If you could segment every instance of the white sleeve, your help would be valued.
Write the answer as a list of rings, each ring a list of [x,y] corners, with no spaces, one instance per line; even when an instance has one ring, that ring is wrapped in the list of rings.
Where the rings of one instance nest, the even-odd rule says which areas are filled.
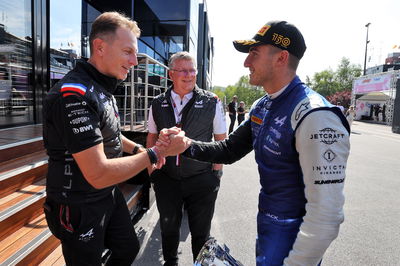
[[[220,99],[217,100],[217,101],[214,119],[213,122],[213,133],[216,134],[222,134],[226,133],[227,130],[226,125],[226,121],[224,109]]]
[[[150,107],[148,117],[148,122],[147,124],[148,128],[148,132],[154,134],[158,134],[158,132],[156,124],[155,124],[152,112],[152,107]]]
[[[284,261],[284,265],[317,265],[322,258],[326,250],[338,234],[340,225],[344,219],[343,209],[344,201],[344,191],[345,171],[350,148],[349,135],[338,116],[331,111],[321,110],[312,113],[307,116],[300,125],[296,133],[296,148],[299,154],[300,165],[302,170],[305,187],[306,207],[306,214],[303,219],[299,232],[289,255]]]

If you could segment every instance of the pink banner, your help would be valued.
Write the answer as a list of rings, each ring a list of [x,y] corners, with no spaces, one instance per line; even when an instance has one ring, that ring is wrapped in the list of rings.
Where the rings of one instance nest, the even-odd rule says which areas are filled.
[[[353,90],[354,94],[362,94],[372,92],[379,92],[387,90],[391,89],[390,88],[390,81],[392,77],[392,74],[388,74],[379,76],[371,77],[363,77],[358,79],[354,82],[354,86]]]

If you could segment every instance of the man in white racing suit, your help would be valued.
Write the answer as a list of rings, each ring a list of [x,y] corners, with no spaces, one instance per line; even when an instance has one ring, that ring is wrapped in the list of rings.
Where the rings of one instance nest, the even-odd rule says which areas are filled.
[[[253,104],[248,117],[226,140],[207,143],[184,139],[192,144],[184,155],[195,159],[217,163],[232,163],[238,160],[254,149],[259,171],[261,188],[259,198],[257,225],[256,258],[257,265],[318,265],[331,242],[337,237],[340,225],[344,218],[343,212],[344,196],[343,192],[346,166],[350,148],[349,139],[349,125],[340,109],[332,105],[323,97],[306,86],[296,75],[296,69],[306,49],[302,34],[295,26],[284,21],[271,21],[262,27],[251,40],[235,41],[234,45],[237,50],[249,53],[243,65],[250,69],[250,84],[264,87],[267,94]],[[176,134],[180,129],[162,129],[159,140],[167,142],[169,134]]]

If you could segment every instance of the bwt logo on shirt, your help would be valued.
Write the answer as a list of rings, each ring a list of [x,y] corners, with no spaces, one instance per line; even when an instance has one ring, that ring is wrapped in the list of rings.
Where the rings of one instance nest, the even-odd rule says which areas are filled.
[[[77,128],[72,128],[74,134],[77,134],[85,132],[91,130],[93,130],[93,126],[91,125],[86,125],[88,126],[84,126]]]

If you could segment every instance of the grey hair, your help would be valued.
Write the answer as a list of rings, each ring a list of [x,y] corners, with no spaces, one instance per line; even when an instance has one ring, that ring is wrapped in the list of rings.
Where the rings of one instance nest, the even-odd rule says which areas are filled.
[[[186,51],[182,51],[174,54],[170,57],[168,64],[169,68],[173,68],[174,62],[177,60],[187,60],[192,61],[195,67],[197,68],[196,60],[193,55],[192,55]]]

